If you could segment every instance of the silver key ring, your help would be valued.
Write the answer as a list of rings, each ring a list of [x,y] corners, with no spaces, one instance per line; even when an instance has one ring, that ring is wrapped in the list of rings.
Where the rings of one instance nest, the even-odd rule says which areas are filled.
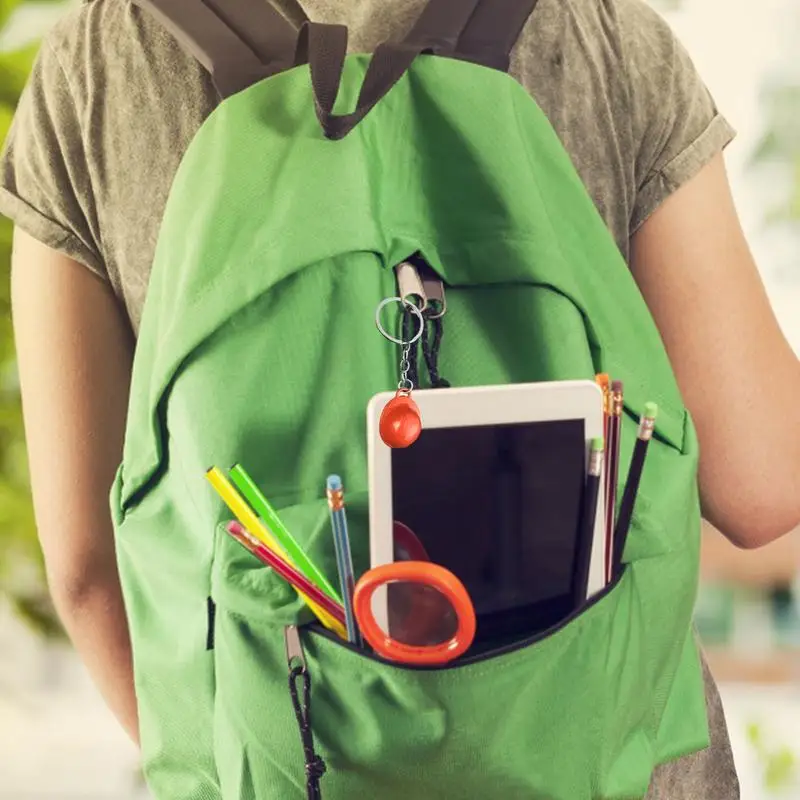
[[[379,305],[376,311],[375,322],[380,333],[388,340],[393,343],[403,347],[407,347],[414,344],[421,338],[425,323],[421,310],[414,303],[408,302],[400,297],[390,297],[383,300]],[[392,302],[396,302],[411,310],[418,317],[420,324],[419,329],[415,336],[409,341],[405,341],[392,336],[384,329],[381,323],[381,313],[386,306]]]

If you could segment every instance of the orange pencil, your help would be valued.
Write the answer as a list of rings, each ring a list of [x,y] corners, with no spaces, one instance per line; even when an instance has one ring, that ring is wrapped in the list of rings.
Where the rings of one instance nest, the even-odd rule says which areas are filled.
[[[602,392],[603,400],[604,427],[603,432],[605,455],[603,466],[604,503],[606,508],[604,561],[606,580],[607,582],[611,566],[611,546],[613,535],[613,521],[609,523],[608,511],[609,507],[609,494],[611,482],[612,453],[611,448],[611,408],[612,404],[610,388],[611,384],[610,377],[607,373],[599,373],[595,379]]]
[[[606,521],[606,558],[607,582],[612,579],[612,566],[615,555],[613,551],[617,487],[619,471],[621,428],[621,421],[623,409],[623,385],[621,381],[616,380],[611,382],[610,403],[609,450],[609,463],[607,494]]]
[[[597,374],[595,379],[602,392],[603,400],[604,426],[604,446],[608,445],[608,429],[610,418],[610,379],[609,375],[605,373]]]

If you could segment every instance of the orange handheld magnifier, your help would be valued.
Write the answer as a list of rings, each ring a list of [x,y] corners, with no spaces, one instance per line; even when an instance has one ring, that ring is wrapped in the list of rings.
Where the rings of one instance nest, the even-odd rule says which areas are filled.
[[[428,562],[410,561],[391,563],[371,569],[361,578],[356,586],[353,599],[354,613],[363,636],[377,655],[388,660],[413,665],[441,665],[456,659],[470,647],[476,634],[476,616],[472,602],[466,589],[459,579],[445,568]],[[389,631],[383,630],[375,618],[372,603],[375,592],[385,586],[389,611]]]

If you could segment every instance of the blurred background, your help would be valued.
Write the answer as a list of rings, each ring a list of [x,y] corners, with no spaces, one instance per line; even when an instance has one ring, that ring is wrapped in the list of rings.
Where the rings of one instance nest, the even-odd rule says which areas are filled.
[[[10,223],[0,221],[0,800],[144,800],[147,796],[137,773],[136,754],[100,700],[63,637],[47,597],[31,509],[10,323],[8,278],[11,237]],[[651,0],[675,28],[739,136],[728,152],[728,163],[741,216],[781,324],[800,355],[800,59],[796,58],[800,29],[800,4],[794,0]],[[737,551],[710,527],[704,533],[701,590],[695,618],[723,697],[741,781],[743,799],[800,798],[800,531],[756,553]],[[72,2],[0,0],[0,140],[5,136],[40,37]]]

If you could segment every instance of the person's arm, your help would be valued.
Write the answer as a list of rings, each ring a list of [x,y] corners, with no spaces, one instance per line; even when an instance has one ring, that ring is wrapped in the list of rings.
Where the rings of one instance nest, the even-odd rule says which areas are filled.
[[[663,338],[686,404],[695,421],[700,445],[700,490],[704,516],[736,545],[745,548],[760,547],[791,531],[800,524],[800,362],[780,330],[746,240],[734,205],[722,155],[718,156],[671,196],[644,223],[632,238],[632,270]]]
[[[130,642],[117,568],[108,493],[122,452],[133,349],[131,332],[108,285],[83,266],[16,229],[12,271],[12,305],[35,513],[51,594],[65,629],[113,712],[134,741],[138,741],[137,709],[134,691]]]

